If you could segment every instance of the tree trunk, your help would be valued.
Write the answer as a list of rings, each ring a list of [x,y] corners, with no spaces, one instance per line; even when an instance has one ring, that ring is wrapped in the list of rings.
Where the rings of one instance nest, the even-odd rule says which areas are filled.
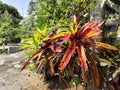
[[[105,19],[104,7],[101,7],[101,5],[99,1],[96,6],[93,8],[95,9],[91,8],[90,13],[90,18],[91,16],[90,20],[91,19],[97,22],[97,21]]]

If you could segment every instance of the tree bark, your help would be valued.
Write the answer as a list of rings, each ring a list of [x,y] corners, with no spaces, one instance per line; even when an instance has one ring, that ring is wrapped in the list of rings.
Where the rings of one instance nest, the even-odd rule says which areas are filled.
[[[93,8],[95,9],[91,8],[90,13],[90,18],[91,16],[90,20],[91,19],[97,22],[97,21],[105,19],[105,15],[103,7],[102,8],[100,2],[98,2],[96,6]]]

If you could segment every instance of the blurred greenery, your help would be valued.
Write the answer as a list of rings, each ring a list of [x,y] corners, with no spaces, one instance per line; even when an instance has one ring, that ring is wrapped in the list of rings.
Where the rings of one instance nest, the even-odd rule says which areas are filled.
[[[2,43],[7,44],[9,42],[20,42],[20,33],[21,35],[20,25],[19,24],[22,19],[22,17],[17,10],[17,9],[12,6],[5,4],[1,2],[0,3],[0,44],[4,44]]]

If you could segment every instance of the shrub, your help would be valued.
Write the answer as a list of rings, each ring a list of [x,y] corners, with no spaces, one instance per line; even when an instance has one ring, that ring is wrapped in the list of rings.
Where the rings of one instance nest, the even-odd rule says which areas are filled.
[[[103,20],[96,23],[92,20],[88,22],[82,26],[80,26],[79,19],[74,15],[71,23],[66,23],[52,32],[50,35],[50,32],[45,40],[44,37],[43,33],[39,32],[36,33],[38,33],[38,37],[37,42],[40,40],[41,43],[37,44],[38,45],[38,49],[36,51],[28,60],[24,65],[21,70],[21,71],[24,70],[31,60],[34,64],[36,68],[37,72],[41,73],[44,69],[46,71],[45,76],[49,72],[51,76],[58,75],[60,80],[64,80],[63,81],[67,80],[72,81],[75,76],[78,77],[83,78],[81,79],[84,84],[88,83],[86,82],[94,84],[98,86],[100,85],[100,74],[99,76],[100,71],[99,69],[100,63],[99,59],[103,58],[104,60],[106,56],[106,52],[105,51],[113,50],[117,50],[117,48],[113,46],[95,40],[95,38],[99,38],[96,36],[98,35],[103,31],[97,28],[104,22]]]

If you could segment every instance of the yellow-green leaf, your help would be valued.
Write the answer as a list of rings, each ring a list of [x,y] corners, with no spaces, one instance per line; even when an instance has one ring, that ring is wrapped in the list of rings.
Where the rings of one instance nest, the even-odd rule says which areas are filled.
[[[38,27],[35,34],[36,37],[36,35],[40,37],[41,38],[43,38],[43,36]]]
[[[73,25],[69,24],[70,30],[72,33],[73,34],[75,34],[75,29],[74,31]]]
[[[52,39],[59,37],[66,34],[71,34],[71,32],[60,32],[60,33],[55,35]]]
[[[118,50],[115,46],[111,46],[111,45],[100,42],[96,42],[95,45],[100,47],[112,50]]]
[[[25,44],[27,45],[23,45],[19,48],[22,49],[26,49],[32,47],[34,45],[31,45],[27,44],[29,45]]]

